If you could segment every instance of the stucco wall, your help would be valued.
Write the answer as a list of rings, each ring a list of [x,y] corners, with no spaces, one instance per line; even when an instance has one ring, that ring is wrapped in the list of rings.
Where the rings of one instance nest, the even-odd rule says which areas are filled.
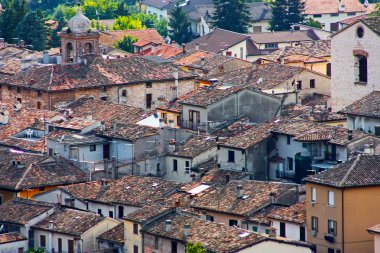
[[[18,252],[22,247],[22,252],[26,252],[28,248],[28,240],[24,240],[20,241],[16,241],[16,242],[0,244],[0,253],[11,253]]]

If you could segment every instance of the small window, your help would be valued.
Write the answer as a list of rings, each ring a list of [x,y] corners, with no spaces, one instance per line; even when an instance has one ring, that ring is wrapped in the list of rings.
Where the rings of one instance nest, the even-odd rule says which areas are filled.
[[[265,234],[269,234],[269,229],[265,229]]]
[[[42,91],[40,90],[37,91],[37,96],[40,97],[42,96]]]
[[[329,15],[331,15],[331,17],[338,17],[339,15],[339,13],[333,13]]]
[[[37,102],[37,109],[42,109],[42,102],[38,101]]]
[[[109,211],[109,217],[112,218],[114,217],[113,212],[114,211]]]
[[[102,96],[101,98],[100,96],[101,101],[107,101],[107,97],[106,96]]]
[[[335,253],[335,250],[332,248],[328,248],[328,253]]]
[[[133,253],[139,253],[138,247],[139,246],[135,245],[133,247]]]
[[[21,93],[22,91],[23,90],[19,87],[16,88],[17,93]]]
[[[157,237],[155,237],[154,249],[156,249],[156,251],[159,247],[159,238]]]
[[[146,88],[152,88],[152,82],[147,82],[146,84]]]
[[[171,243],[171,253],[178,253],[177,246],[177,242],[173,241]]]
[[[107,90],[108,89],[104,86],[102,87],[101,88],[101,92],[106,92]]]
[[[257,226],[253,226],[252,229],[253,232],[258,232],[258,227]]]
[[[368,72],[367,69],[367,57],[363,55],[359,55],[355,57],[355,72],[356,78],[355,82],[367,83]]]
[[[321,18],[323,16],[320,14],[314,14],[313,17],[316,18]]]
[[[137,236],[138,232],[138,224],[134,223],[133,226],[133,234],[136,234]]]
[[[315,187],[311,187],[311,202],[315,203],[316,201],[317,196],[316,195],[316,188]]]
[[[161,116],[162,114],[162,119],[164,119],[164,123],[167,124],[168,122],[167,113],[162,113]]]
[[[310,82],[310,88],[315,88],[315,79],[311,79]]]
[[[290,145],[291,141],[291,136],[287,136],[287,145]]]
[[[364,31],[363,27],[358,27],[356,31],[356,33],[357,37],[362,38],[364,35]]]
[[[45,189],[45,187],[39,187],[39,191],[44,191]],[[20,162],[17,163],[20,164]]]
[[[287,157],[288,170],[294,171],[293,170],[293,158],[289,157]]]
[[[229,150],[228,153],[228,162],[234,163],[235,161],[235,152],[231,150]]]
[[[238,226],[238,221],[236,220],[231,220],[233,219],[229,220],[229,226]]]
[[[3,203],[3,197],[4,196],[0,195],[0,205],[4,204]]]
[[[337,234],[337,222],[332,220],[328,220],[328,234],[336,236]]]
[[[308,147],[308,143],[302,143],[302,148],[307,149]]]
[[[214,222],[214,217],[210,215],[206,215],[206,220],[209,221]]]
[[[8,90],[12,90],[12,86],[8,85]]]
[[[300,80],[301,81],[297,81],[297,90],[302,90],[302,81]]]
[[[375,134],[376,136],[380,136],[380,126],[376,126],[374,127],[375,129]]]
[[[40,247],[45,248],[46,248],[46,236],[44,235],[40,235]]]
[[[124,216],[124,207],[122,206],[118,206],[118,218],[122,219]]]
[[[265,44],[265,49],[271,49],[278,48],[278,43],[267,43],[269,44]]]
[[[347,13],[347,16],[355,16],[356,14],[356,12],[351,12]]]
[[[62,253],[62,238],[58,238],[58,253]]]
[[[102,209],[98,209],[97,212],[99,215],[102,215]]]
[[[177,172],[178,170],[178,163],[177,159],[173,159],[173,171]]]
[[[329,206],[333,206],[335,205],[334,196],[334,192],[332,191],[328,191],[328,204]]]
[[[127,97],[127,90],[122,90],[121,95],[123,97]]]
[[[317,233],[318,229],[318,218],[313,216],[311,218],[311,230],[316,231]]]
[[[92,152],[96,151],[96,145],[90,145],[90,152]]]
[[[326,66],[326,75],[330,77],[331,75],[331,63],[328,63]]]
[[[280,236],[282,237],[286,237],[286,224],[284,222],[280,222]]]

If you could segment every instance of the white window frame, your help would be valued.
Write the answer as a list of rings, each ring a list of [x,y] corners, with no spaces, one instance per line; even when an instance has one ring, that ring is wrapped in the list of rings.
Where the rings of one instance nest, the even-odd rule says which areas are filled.
[[[328,191],[328,206],[332,206],[331,207],[335,206],[335,200],[334,191]]]
[[[315,187],[311,187],[311,201],[312,203],[316,203],[317,196],[316,189]]]

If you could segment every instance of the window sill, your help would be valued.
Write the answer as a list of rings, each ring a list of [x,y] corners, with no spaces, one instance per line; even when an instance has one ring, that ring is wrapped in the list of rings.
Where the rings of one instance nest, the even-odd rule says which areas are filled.
[[[356,81],[354,84],[357,85],[367,85],[367,82]]]
[[[334,205],[326,205],[329,207],[334,208],[336,206]]]

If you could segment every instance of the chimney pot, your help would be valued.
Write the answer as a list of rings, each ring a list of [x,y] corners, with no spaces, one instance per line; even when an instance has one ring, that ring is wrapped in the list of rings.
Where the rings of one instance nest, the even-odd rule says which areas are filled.
[[[172,221],[170,220],[166,220],[165,223],[165,228],[166,232],[171,232],[172,228]]]
[[[242,185],[237,185],[236,188],[236,196],[237,198],[241,198],[242,197],[242,193],[243,187]]]

